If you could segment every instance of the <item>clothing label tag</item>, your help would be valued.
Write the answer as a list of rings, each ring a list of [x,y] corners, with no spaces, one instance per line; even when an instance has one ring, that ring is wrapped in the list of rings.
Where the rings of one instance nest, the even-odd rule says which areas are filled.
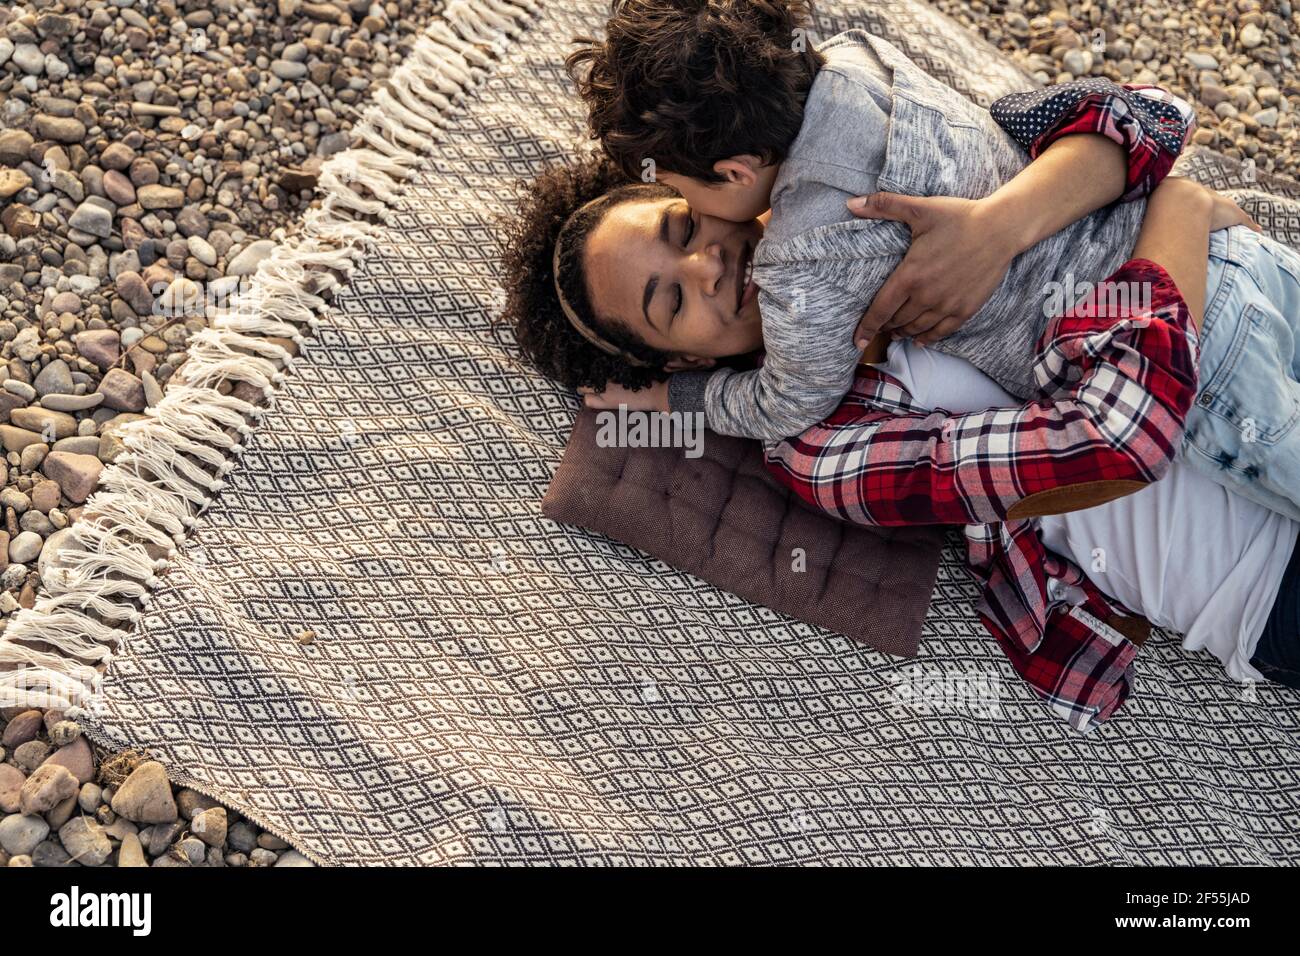
[[[1128,640],[1122,633],[1096,617],[1081,606],[1072,606],[1068,613],[1100,635],[1113,646],[1119,646]]]

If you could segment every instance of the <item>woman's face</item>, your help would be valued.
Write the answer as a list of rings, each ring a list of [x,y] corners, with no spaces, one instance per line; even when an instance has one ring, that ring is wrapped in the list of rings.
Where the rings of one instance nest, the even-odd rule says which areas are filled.
[[[625,202],[612,208],[588,238],[586,249],[586,272],[592,304],[599,316],[617,319],[648,345],[679,357],[675,367],[708,366],[713,359],[749,353],[763,346],[756,287],[748,276],[753,252],[764,230],[757,220],[740,224],[695,213],[684,199],[665,199]]]

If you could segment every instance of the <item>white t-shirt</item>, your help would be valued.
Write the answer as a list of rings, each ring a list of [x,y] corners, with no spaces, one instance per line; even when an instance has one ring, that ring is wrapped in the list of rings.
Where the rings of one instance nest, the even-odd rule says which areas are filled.
[[[1233,493],[1177,459],[1165,478],[1134,494],[1082,511],[1037,519],[1042,540],[1050,550],[1075,562],[1098,588],[1155,624],[1184,634],[1183,648],[1208,650],[1220,660],[1233,680],[1263,680],[1249,662],[1272,608],[1300,530],[1300,524]],[[958,413],[1021,404],[966,360],[895,340],[880,368],[903,382],[918,405]]]

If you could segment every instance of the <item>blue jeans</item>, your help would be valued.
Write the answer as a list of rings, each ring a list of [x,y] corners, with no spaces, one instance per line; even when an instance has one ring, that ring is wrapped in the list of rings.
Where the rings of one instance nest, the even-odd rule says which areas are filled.
[[[1211,233],[1206,312],[1200,338],[1200,390],[1188,418],[1181,457],[1220,484],[1279,513],[1300,521],[1300,352],[1300,253],[1241,226]]]

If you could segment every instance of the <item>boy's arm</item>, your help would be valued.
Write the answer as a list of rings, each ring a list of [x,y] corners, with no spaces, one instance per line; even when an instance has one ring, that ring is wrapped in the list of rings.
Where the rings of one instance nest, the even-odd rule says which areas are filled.
[[[1035,160],[1061,139],[1078,134],[1096,134],[1122,146],[1126,160],[1125,186],[1118,200],[1129,201],[1151,194],[1172,168],[1195,129],[1195,113],[1191,105],[1159,87],[1134,85],[1123,86],[1098,78],[1089,78],[1039,90],[1012,94],[996,101],[990,108],[991,117]],[[1060,183],[1073,189],[1084,185],[1083,178]]]
[[[765,354],[761,367],[743,372],[725,367],[706,372],[675,373],[669,381],[669,410],[705,413],[706,426],[721,434],[772,441],[798,434],[835,411],[852,385],[860,354],[847,334],[859,305],[846,305],[862,301],[847,292],[825,263],[803,263],[800,269],[799,291],[785,298],[763,290],[758,294],[763,324]],[[890,263],[888,259],[879,266],[882,276]]]
[[[1090,79],[1001,98],[992,106],[991,115],[1035,161],[998,190],[981,201],[877,194],[849,202],[854,215],[907,222],[913,232],[913,245],[900,268],[888,279],[859,323],[853,339],[860,349],[882,328],[929,343],[952,333],[981,308],[1000,283],[1015,256],[1073,222],[1114,201],[1136,199],[1149,193],[1168,173],[1195,126],[1194,112],[1188,104],[1155,87],[1122,87],[1104,80]]]

